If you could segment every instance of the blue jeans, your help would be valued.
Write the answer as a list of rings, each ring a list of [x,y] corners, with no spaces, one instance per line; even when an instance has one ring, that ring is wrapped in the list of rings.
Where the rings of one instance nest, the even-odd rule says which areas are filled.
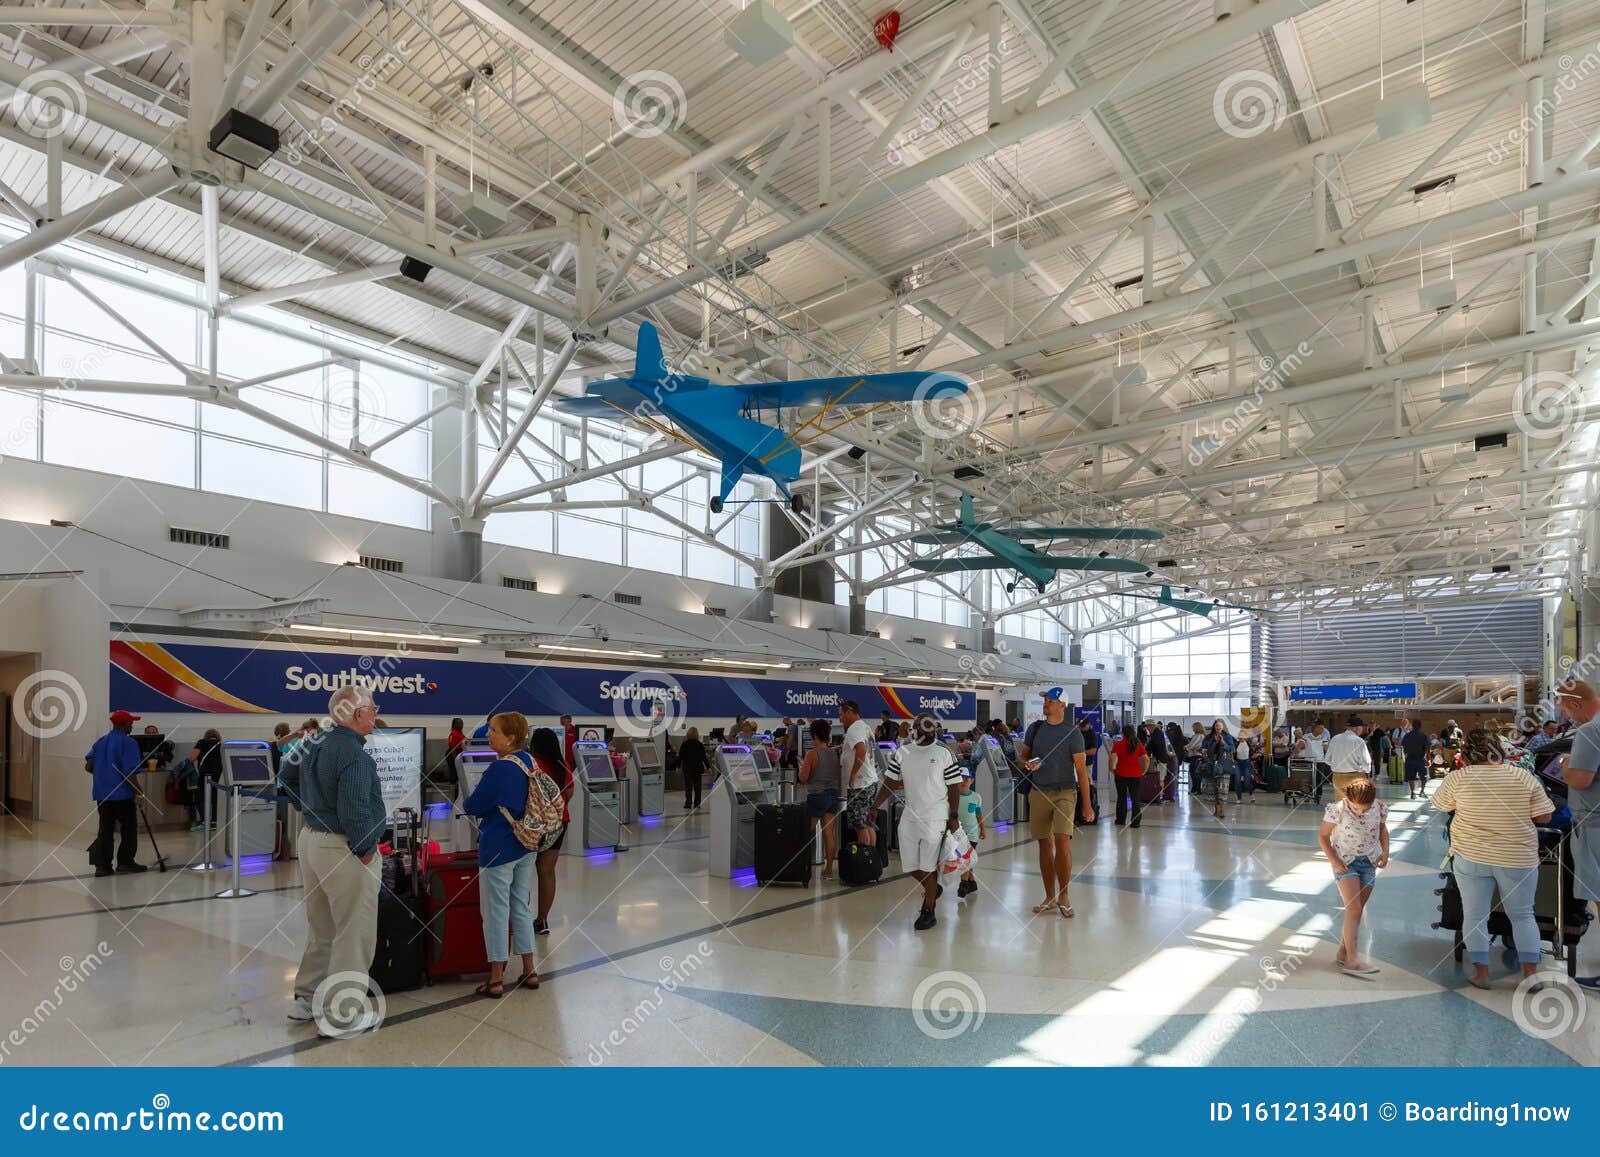
[[[534,949],[533,916],[530,901],[535,875],[536,856],[530,852],[511,862],[491,867],[481,867],[479,875],[480,902],[487,958],[490,963],[505,963],[508,958],[508,929],[517,954],[531,954]]]
[[[1346,871],[1339,873],[1335,873],[1335,880],[1340,880],[1352,878],[1358,879],[1361,889],[1369,889],[1374,886],[1377,876],[1377,868],[1368,856],[1362,855],[1353,858],[1346,863]]]
[[[1510,868],[1480,864],[1458,855],[1454,857],[1454,872],[1463,903],[1463,937],[1469,961],[1475,965],[1488,963],[1490,940],[1487,924],[1495,891],[1499,892],[1501,906],[1511,923],[1519,964],[1539,964],[1541,957],[1541,940],[1533,910],[1538,867]]]

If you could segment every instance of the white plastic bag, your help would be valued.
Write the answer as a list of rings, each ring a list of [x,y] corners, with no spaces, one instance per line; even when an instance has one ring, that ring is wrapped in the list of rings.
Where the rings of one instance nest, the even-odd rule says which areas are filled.
[[[972,869],[975,865],[977,857],[977,849],[967,836],[964,830],[959,828],[954,832],[946,837],[940,868],[940,877],[959,877]]]

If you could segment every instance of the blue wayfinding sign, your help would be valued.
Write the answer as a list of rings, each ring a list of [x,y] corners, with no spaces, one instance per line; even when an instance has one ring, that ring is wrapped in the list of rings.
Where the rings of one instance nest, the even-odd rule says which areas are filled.
[[[416,652],[361,652],[259,645],[251,647],[119,639],[110,644],[110,700],[115,707],[135,712],[321,715],[332,691],[355,683],[371,689],[385,715],[458,715],[472,720],[498,710],[518,710],[530,715],[608,716],[660,707],[669,719],[732,717],[739,714],[763,718],[835,716],[843,700],[854,699],[869,720],[886,710],[899,719],[925,712],[956,722],[976,719],[976,693],[959,689],[803,681],[659,670],[571,666],[519,660],[476,661]]]
[[[1416,682],[1400,683],[1292,685],[1290,689],[1290,700],[1383,700],[1412,699],[1417,697],[1418,691]]]

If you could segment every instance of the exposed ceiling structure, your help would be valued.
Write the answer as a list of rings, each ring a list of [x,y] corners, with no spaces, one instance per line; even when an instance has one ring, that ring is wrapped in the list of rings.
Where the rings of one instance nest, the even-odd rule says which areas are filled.
[[[269,303],[430,360],[451,391],[459,428],[497,432],[493,462],[464,451],[460,487],[396,475],[359,436],[324,448],[424,491],[470,528],[497,510],[560,509],[563,486],[686,449],[637,421],[621,464],[588,457],[535,487],[500,492],[494,478],[546,401],[629,363],[637,324],[654,321],[675,364],[693,354],[721,380],[941,368],[975,383],[959,403],[886,407],[808,441],[800,545],[776,560],[746,559],[764,582],[788,566],[829,562],[860,599],[883,584],[914,581],[912,533],[952,518],[964,490],[987,519],[1152,526],[1167,537],[1136,550],[1150,576],[1093,575],[995,606],[988,585],[952,588],[985,618],[1088,600],[1147,580],[1268,612],[1558,592],[1583,565],[1596,485],[1600,363],[1600,7],[1586,0],[1219,0],[911,0],[891,53],[873,39],[879,9],[851,0],[778,0],[793,44],[757,67],[740,0],[592,0],[527,4],[509,0],[154,0],[141,4],[0,6],[0,190],[6,212],[34,228],[0,250],[0,266],[40,257],[75,236],[203,282],[214,317]],[[171,386],[121,385],[231,407],[317,441],[250,402],[250,387],[178,367]],[[257,170],[213,152],[212,132],[231,108],[273,127],[279,143]],[[71,387],[11,358],[0,386],[33,391]],[[848,563],[861,550],[882,550],[894,566],[869,584]],[[1182,616],[1145,603],[1102,629]]]

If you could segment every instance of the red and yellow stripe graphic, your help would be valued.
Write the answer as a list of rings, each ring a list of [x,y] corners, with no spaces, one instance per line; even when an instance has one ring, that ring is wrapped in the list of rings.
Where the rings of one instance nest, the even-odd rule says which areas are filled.
[[[885,685],[879,685],[875,688],[887,705],[894,716],[903,719],[913,719],[913,712],[909,710],[892,687]]]
[[[255,705],[234,696],[210,682],[176,658],[164,647],[150,642],[113,640],[110,645],[111,663],[156,692],[198,710],[213,713],[269,713],[269,709]]]

